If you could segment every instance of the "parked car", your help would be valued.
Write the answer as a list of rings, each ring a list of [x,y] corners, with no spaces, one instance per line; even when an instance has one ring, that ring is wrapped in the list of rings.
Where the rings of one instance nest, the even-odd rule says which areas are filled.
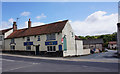
[[[107,48],[103,49],[106,51],[104,52],[108,52],[108,49]]]

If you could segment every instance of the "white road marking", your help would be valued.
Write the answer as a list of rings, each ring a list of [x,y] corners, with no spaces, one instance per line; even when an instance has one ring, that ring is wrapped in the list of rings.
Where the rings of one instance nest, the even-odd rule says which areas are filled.
[[[41,64],[39,63],[32,63],[35,64]]]
[[[33,63],[32,65],[24,66],[11,69],[7,70],[4,70],[4,72],[7,71],[15,70],[28,67],[33,66]]]
[[[15,62],[15,60],[3,59],[2,60],[8,61]]]
[[[28,62],[27,63],[31,64],[31,65],[19,67],[7,70],[5,70],[5,72],[8,71],[19,69],[32,66],[35,65],[40,64],[40,63]],[[24,61],[19,61],[7,59],[0,59],[1,60],[12,62],[26,62]]]
[[[83,65],[85,66],[82,67],[89,67],[87,66]]]

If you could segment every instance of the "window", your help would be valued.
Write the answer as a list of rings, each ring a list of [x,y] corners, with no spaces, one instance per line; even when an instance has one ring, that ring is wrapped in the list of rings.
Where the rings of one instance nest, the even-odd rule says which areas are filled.
[[[2,45],[0,45],[0,49],[2,49]]]
[[[47,36],[47,40],[55,40],[56,39],[55,34],[47,34],[49,35],[45,35]]]
[[[15,50],[15,46],[10,46],[11,51],[12,50]]]
[[[27,41],[30,41],[30,37],[27,37]]]
[[[3,36],[0,36],[0,41],[4,40],[3,39]]]
[[[38,36],[38,41],[40,41],[40,36]]]
[[[26,50],[31,50],[31,46],[26,46]]]
[[[15,43],[14,37],[12,40],[11,38],[11,43]]]
[[[56,50],[56,46],[47,46],[47,51],[50,52],[55,52]]]
[[[74,35],[72,31],[72,33],[72,38]]]

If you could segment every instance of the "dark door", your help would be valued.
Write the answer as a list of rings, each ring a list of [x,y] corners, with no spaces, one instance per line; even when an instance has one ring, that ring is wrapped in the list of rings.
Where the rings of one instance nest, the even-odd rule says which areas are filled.
[[[39,46],[36,46],[36,55],[39,55]]]

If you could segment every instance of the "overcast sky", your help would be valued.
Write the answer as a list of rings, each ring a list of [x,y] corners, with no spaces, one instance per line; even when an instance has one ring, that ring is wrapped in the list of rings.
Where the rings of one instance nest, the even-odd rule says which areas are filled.
[[[3,2],[2,5],[2,28],[0,25],[0,29],[4,29],[7,28],[12,27],[12,22],[17,20],[16,19],[16,18],[20,18],[17,22],[18,27],[19,29],[28,27],[27,26],[27,22],[29,18],[31,18],[32,24],[32,26],[36,26],[46,24],[44,23],[49,23],[61,20],[65,20],[68,19],[71,24],[72,27],[76,35],[80,35],[84,36],[89,35],[97,35],[106,34],[110,34],[117,31],[117,27],[116,25],[118,21],[118,3],[116,2],[46,2],[48,3],[44,2]]]

